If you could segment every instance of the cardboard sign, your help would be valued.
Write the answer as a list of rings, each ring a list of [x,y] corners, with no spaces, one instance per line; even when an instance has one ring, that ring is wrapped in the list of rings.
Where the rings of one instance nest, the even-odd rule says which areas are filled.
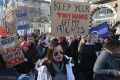
[[[14,41],[17,39],[13,37],[7,37],[9,38],[2,39],[0,43],[1,46],[0,47],[2,47],[0,50],[0,54],[2,54],[3,58],[4,61],[7,68],[10,68],[19,64],[25,61],[25,57],[24,57],[22,49],[20,45],[16,45],[18,41]]]
[[[88,26],[89,28],[90,18],[90,4],[88,3],[76,2],[72,2],[72,3],[68,1],[54,0],[52,0],[52,22],[51,20],[52,24],[51,31],[53,36],[59,36],[64,35],[62,36],[73,35],[87,35],[89,31],[89,30]]]
[[[20,46],[13,46],[15,47],[4,49],[5,50],[0,50],[0,54],[2,54],[3,58],[4,61],[7,68],[10,68],[21,63],[25,61],[25,60],[22,50]]]
[[[96,33],[102,38],[108,36],[110,33],[109,26],[106,22],[102,24],[101,24],[96,27],[89,30],[90,33]]]
[[[0,36],[4,37],[8,36],[7,35],[6,27],[2,26],[0,26]]]
[[[5,49],[11,47],[12,47],[18,44],[18,42],[17,44],[18,40],[17,36],[10,36],[8,37],[7,37],[3,39],[0,40],[0,44],[1,44],[3,49]]]

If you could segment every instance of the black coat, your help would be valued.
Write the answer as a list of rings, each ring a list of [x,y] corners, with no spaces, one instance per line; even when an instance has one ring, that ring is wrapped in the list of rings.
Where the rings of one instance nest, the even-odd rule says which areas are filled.
[[[80,68],[80,72],[81,71],[84,73],[89,72],[93,72],[93,67],[96,60],[97,59],[95,47],[94,45],[85,45],[82,51],[81,56],[80,66],[81,64]]]
[[[94,75],[93,79],[96,80],[105,80],[105,77],[111,78],[111,80],[114,80],[112,79],[119,76],[118,71],[118,66],[115,60],[115,57],[111,54],[105,51],[103,51],[98,57],[93,70],[94,70]],[[117,80],[116,78],[115,80]]]

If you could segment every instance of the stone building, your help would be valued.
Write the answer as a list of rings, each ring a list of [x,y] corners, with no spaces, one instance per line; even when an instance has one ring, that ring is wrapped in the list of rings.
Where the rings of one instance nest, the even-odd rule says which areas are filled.
[[[28,10],[27,9],[28,13],[28,18],[29,16],[28,20],[29,18],[30,30],[32,32],[41,32],[39,33],[44,32],[42,33],[50,32],[50,26],[51,28],[50,22],[50,18],[49,20],[50,16],[50,2],[41,0],[25,0],[18,2],[18,6],[26,6]]]
[[[28,22],[30,27],[31,28],[27,31],[30,33],[37,31],[38,32],[44,32],[42,33],[50,32],[51,27],[50,22],[50,2],[41,0],[9,0],[9,1],[6,7],[5,14],[6,23],[10,28],[14,26],[14,28],[16,28],[18,23],[18,21],[16,21],[16,13],[19,7],[22,6],[27,7]],[[17,31],[22,33],[24,31],[22,30]],[[21,23],[22,24],[24,21]],[[8,24],[9,22],[9,26]]]
[[[16,24],[16,17],[15,19],[16,15],[16,4],[15,0],[8,0],[10,1],[6,4],[5,13],[5,18],[4,16],[5,22],[5,26],[7,26],[8,32],[9,33],[15,33],[16,31],[16,26],[15,28]]]
[[[93,2],[91,6],[91,27],[95,27],[95,26],[104,22],[108,22],[109,25],[110,23],[110,27],[114,25],[116,23],[117,19],[117,10],[118,4],[117,0],[97,0],[95,3],[95,0],[93,0]]]

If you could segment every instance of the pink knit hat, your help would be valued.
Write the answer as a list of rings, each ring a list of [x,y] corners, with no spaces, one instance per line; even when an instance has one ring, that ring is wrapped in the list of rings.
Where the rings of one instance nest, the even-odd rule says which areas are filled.
[[[30,45],[31,44],[27,41],[23,41],[21,44],[22,47],[26,47]]]

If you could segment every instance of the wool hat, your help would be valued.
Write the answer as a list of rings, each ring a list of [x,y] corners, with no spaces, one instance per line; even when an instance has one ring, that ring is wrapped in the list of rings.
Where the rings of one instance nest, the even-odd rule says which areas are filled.
[[[30,76],[25,75],[21,75],[18,79],[19,80],[30,80]]]
[[[30,45],[31,44],[27,41],[23,41],[21,44],[22,47],[26,47]]]
[[[57,38],[53,38],[50,42],[50,46],[54,45],[59,43],[59,42]]]

